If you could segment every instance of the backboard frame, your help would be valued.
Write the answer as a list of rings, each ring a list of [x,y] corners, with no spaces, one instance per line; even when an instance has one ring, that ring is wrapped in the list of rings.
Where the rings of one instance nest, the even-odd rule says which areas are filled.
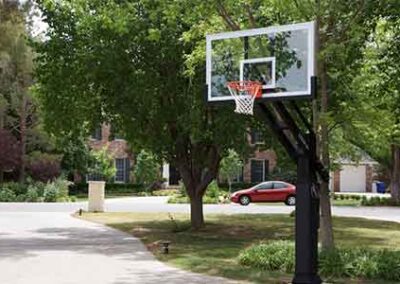
[[[262,28],[212,34],[206,36],[206,82],[207,86],[206,95],[206,99],[208,103],[219,102],[226,102],[234,100],[231,96],[218,96],[212,97],[212,88],[211,84],[212,76],[212,43],[217,40],[241,38],[284,32],[303,30],[307,30],[307,44],[308,48],[307,61],[307,88],[303,91],[287,91],[271,93],[268,92],[268,88],[274,88],[273,84],[270,86],[263,86],[263,96],[257,100],[288,100],[302,98],[308,98],[312,99],[312,95],[311,78],[315,76],[316,70],[316,65],[315,28],[315,21],[311,21],[311,22],[274,26]],[[267,56],[262,58],[252,58],[240,60],[240,80],[244,79],[243,76],[243,65],[247,62],[256,62],[260,60],[268,59],[272,58]],[[273,83],[275,80],[275,72],[273,72]]]

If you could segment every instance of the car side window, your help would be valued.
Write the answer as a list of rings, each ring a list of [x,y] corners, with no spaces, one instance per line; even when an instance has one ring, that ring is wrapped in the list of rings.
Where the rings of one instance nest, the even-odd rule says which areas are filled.
[[[280,189],[285,188],[288,186],[286,184],[278,182],[279,183],[274,183],[274,189]]]
[[[266,190],[271,189],[273,188],[273,184],[269,182],[270,183],[265,183],[261,184],[255,188],[258,190]]]

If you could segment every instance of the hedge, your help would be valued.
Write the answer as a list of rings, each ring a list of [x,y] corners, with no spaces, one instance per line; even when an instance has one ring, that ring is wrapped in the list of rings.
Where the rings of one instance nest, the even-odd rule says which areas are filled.
[[[107,194],[116,194],[120,193],[133,194],[146,191],[142,184],[124,184],[110,183],[106,183],[106,187],[105,189]],[[87,194],[88,190],[88,184],[86,183],[77,183],[75,184],[70,186],[70,190],[69,191],[71,195]]]

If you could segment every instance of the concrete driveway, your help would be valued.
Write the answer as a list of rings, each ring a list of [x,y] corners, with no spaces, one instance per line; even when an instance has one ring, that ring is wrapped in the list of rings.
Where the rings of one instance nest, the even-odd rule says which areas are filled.
[[[2,212],[0,216],[0,265],[1,269],[0,278],[0,284],[93,284],[172,283],[235,283],[224,279],[186,272],[166,265],[154,259],[153,255],[149,252],[139,240],[129,235],[113,229],[74,218],[67,213],[44,213]]]

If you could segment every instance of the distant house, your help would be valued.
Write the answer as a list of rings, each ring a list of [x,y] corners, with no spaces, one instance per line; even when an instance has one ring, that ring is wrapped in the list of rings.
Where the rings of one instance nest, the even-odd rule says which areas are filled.
[[[135,163],[134,154],[130,149],[126,140],[116,134],[110,125],[104,124],[102,126],[95,129],[88,141],[88,145],[93,149],[100,149],[106,146],[110,154],[114,159],[117,172],[113,180],[116,183],[129,183],[134,182],[134,178],[130,175]],[[254,150],[252,155],[246,160],[243,168],[239,171],[237,176],[234,181],[238,182],[255,183],[261,182],[267,180],[269,175],[276,166],[277,156],[273,150],[264,150],[264,142],[261,133],[256,131],[252,131],[248,137],[248,141],[250,145]],[[160,168],[162,176],[166,181],[165,183],[167,187],[177,186],[181,177],[176,167],[166,163]]]
[[[252,154],[244,162],[242,169],[240,169],[236,177],[232,182],[259,183],[268,180],[269,175],[274,169],[276,167],[277,159],[276,153],[272,150],[268,149],[265,149],[265,144],[262,133],[255,130],[251,130],[248,136],[248,142],[252,150]],[[220,180],[224,180],[224,177],[220,177]]]
[[[365,157],[358,162],[355,162],[348,159],[342,159],[336,162],[340,168],[336,170],[331,172],[330,189],[335,192],[373,192],[373,184],[376,177],[376,172],[375,168],[378,163],[367,157]]]
[[[95,129],[92,134],[88,141],[89,147],[92,149],[100,149],[106,146],[108,151],[114,160],[117,172],[113,179],[113,183],[128,183],[132,181],[131,173],[131,169],[134,164],[134,155],[130,150],[126,141],[113,132],[110,125],[103,124],[102,126]]]

